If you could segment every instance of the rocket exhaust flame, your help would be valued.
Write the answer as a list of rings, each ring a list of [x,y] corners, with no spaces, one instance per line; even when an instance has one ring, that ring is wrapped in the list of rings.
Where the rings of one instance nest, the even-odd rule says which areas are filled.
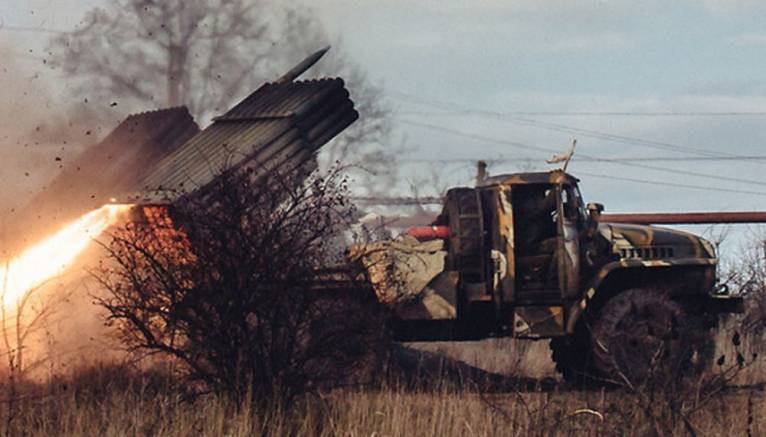
[[[63,274],[87,247],[91,240],[97,237],[109,227],[114,224],[130,209],[132,205],[106,205],[98,209],[90,212],[75,221],[64,226],[56,233],[28,248],[15,258],[3,261],[0,267],[0,304],[8,309],[15,308],[27,293],[55,277]]]

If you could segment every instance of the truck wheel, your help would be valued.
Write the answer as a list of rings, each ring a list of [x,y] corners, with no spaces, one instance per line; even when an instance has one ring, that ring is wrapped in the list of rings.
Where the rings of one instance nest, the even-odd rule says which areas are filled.
[[[700,318],[686,313],[679,303],[670,299],[666,294],[650,288],[629,289],[612,298],[603,306],[591,332],[591,344],[594,364],[603,378],[620,385],[634,385],[638,383],[651,383],[664,384],[682,377],[699,373],[703,368],[712,349],[712,338],[709,331],[699,322]]]

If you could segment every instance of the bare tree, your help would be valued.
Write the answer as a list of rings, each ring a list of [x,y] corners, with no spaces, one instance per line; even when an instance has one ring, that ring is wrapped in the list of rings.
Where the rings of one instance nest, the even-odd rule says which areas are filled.
[[[275,0],[115,0],[104,7],[90,10],[76,30],[53,39],[50,49],[54,68],[60,68],[66,77],[76,83],[72,90],[80,101],[85,98],[120,107],[124,111],[133,111],[151,106],[171,106],[186,105],[194,116],[203,124],[225,110],[259,84],[274,79],[304,57],[327,44],[330,38],[312,10]],[[344,77],[361,114],[360,120],[326,148],[325,162],[332,164],[338,160],[365,169],[366,174],[394,175],[393,153],[386,143],[389,135],[389,108],[382,103],[381,89],[370,82],[363,70],[346,57],[337,41],[329,56],[311,71],[316,75],[330,74]]]
[[[134,222],[115,232],[107,247],[108,259],[95,274],[107,293],[98,300],[130,350],[169,357],[179,362],[190,387],[227,393],[243,401],[249,394],[260,400],[279,394],[287,398],[318,386],[345,380],[375,345],[375,340],[384,330],[367,309],[376,308],[371,290],[356,284],[353,275],[322,269],[336,256],[334,238],[346,228],[350,210],[346,201],[346,184],[336,172],[324,178],[315,174],[304,184],[294,184],[285,177],[270,176],[268,181],[253,182],[247,174],[222,174],[205,196],[188,199],[174,207],[170,216],[161,209],[149,214],[146,222]]]
[[[747,240],[737,251],[735,256],[721,271],[722,285],[731,292],[745,297],[745,314],[739,318],[730,321],[740,325],[745,337],[753,340],[748,346],[758,352],[764,352],[763,341],[766,330],[766,237],[762,228],[753,228],[747,234]]]
[[[48,328],[57,310],[69,296],[68,292],[56,289],[51,285],[57,278],[52,278],[25,291],[16,299],[9,298],[12,291],[7,283],[8,275],[0,273],[0,355],[7,363],[7,373],[11,379],[21,377],[45,363],[47,357],[37,354],[31,356],[27,355],[30,340],[38,333]]]
[[[79,29],[55,38],[52,45],[53,60],[59,64],[65,74],[81,81],[75,89],[81,95],[105,100],[117,99],[127,107],[141,107],[149,103],[171,106],[187,105],[197,117],[224,108],[227,103],[244,93],[252,76],[263,70],[270,44],[267,37],[268,26],[259,13],[263,8],[262,1],[179,1],[119,0],[110,3],[104,8],[96,8],[87,13]]]
[[[3,395],[5,402],[4,412],[6,429],[10,430],[19,411],[17,403],[20,393],[19,387],[32,371],[45,363],[48,357],[38,354],[30,356],[27,354],[31,338],[45,330],[67,293],[50,294],[45,292],[50,280],[24,291],[17,299],[9,298],[12,292],[8,280],[9,263],[5,262],[4,271],[0,268],[0,359],[8,366],[0,369],[0,387],[5,388]]]

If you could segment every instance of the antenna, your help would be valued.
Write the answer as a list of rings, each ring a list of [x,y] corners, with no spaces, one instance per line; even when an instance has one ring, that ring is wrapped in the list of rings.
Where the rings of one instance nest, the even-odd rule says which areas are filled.
[[[562,170],[566,172],[568,166],[575,152],[577,141],[575,138],[570,149],[567,153],[560,155],[555,155],[550,159],[545,162],[552,164],[564,162]]]
[[[567,155],[567,158],[563,167],[563,171],[566,172],[569,164],[574,155],[576,147],[577,141],[578,140],[574,139],[570,150]]]

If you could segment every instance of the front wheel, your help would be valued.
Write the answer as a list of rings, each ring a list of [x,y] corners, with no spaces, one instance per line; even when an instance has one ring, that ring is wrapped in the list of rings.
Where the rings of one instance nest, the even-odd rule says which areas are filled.
[[[699,373],[706,365],[714,346],[710,330],[700,322],[701,317],[688,313],[680,303],[673,300],[666,293],[650,288],[638,288],[625,291],[610,299],[601,309],[591,331],[591,343],[594,366],[605,380],[621,385],[635,385],[655,382],[661,384]]]

